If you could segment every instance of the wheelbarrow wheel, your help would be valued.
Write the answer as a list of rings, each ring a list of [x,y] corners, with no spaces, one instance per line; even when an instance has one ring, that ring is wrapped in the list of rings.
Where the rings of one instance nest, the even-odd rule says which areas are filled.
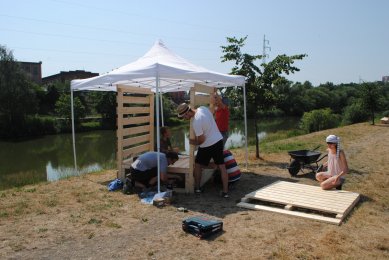
[[[301,166],[299,162],[293,159],[288,167],[287,167],[289,172],[292,177],[296,176],[297,174],[300,170]]]

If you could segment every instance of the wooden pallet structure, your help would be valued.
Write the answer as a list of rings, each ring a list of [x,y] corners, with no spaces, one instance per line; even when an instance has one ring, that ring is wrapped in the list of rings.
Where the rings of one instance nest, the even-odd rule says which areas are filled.
[[[129,169],[135,157],[145,152],[154,150],[155,143],[154,136],[155,127],[154,126],[154,93],[149,89],[128,86],[118,85],[117,90],[117,156],[118,178],[124,180],[125,174],[125,169]],[[168,167],[168,172],[175,174],[183,174],[185,181],[185,188],[175,190],[187,193],[194,193],[194,179],[193,175],[195,154],[194,153],[196,149],[195,145],[190,145],[189,156],[179,156],[179,160],[174,164]],[[211,95],[215,92],[215,88],[199,84],[195,84],[190,90],[190,106],[196,108],[201,105],[208,106],[212,112],[214,108],[211,99]],[[212,177],[213,170],[204,169],[201,186]],[[190,138],[194,138],[194,131],[190,123]]]
[[[312,219],[338,225],[340,225],[346,216],[359,201],[360,194],[352,192],[340,190],[322,190],[321,187],[302,184],[283,181],[278,181],[248,194],[236,205],[240,207],[256,210],[262,210],[290,215]]]

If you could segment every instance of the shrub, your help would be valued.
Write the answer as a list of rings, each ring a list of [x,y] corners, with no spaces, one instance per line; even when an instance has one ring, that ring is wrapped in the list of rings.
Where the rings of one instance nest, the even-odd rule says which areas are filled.
[[[341,118],[340,115],[333,114],[331,110],[332,109],[327,108],[325,109],[313,110],[309,112],[305,112],[301,120],[300,127],[305,131],[309,133],[322,130],[327,129],[333,128],[338,126]]]
[[[369,119],[369,115],[367,110],[362,107],[361,103],[357,102],[350,105],[345,108],[343,114],[343,124],[346,125],[367,121]]]

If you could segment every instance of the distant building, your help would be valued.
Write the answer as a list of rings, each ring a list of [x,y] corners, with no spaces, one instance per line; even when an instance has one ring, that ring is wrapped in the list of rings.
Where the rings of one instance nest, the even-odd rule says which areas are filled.
[[[186,92],[184,91],[180,91],[178,92],[171,92],[167,94],[171,97],[171,99],[177,104],[181,104],[179,103],[185,102]]]
[[[41,68],[42,62],[25,62],[17,61],[17,62],[21,68],[25,73],[29,79],[38,84],[41,84],[42,82],[42,70]]]
[[[70,81],[74,79],[83,79],[97,76],[100,74],[98,73],[94,73],[82,70],[77,70],[73,71],[61,71],[60,73],[46,77],[42,78],[42,84],[44,85],[48,85],[57,82],[61,82]]]
[[[389,82],[389,76],[383,76],[382,78],[382,82],[386,83]]]

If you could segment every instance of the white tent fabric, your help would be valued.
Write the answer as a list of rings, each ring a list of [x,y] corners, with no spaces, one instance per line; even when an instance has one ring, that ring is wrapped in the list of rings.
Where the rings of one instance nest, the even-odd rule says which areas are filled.
[[[156,100],[156,107],[159,107],[159,93],[173,92],[190,90],[196,83],[218,88],[223,87],[242,86],[244,91],[245,136],[247,141],[246,102],[245,89],[245,76],[231,75],[215,72],[193,64],[168,49],[161,40],[157,40],[151,49],[145,55],[134,62],[121,67],[102,75],[86,79],[74,80],[71,81],[72,123],[74,160],[75,168],[77,169],[75,142],[73,99],[73,91],[81,91],[85,90],[94,91],[117,91],[116,85],[126,85],[143,88],[148,88],[157,93]],[[157,124],[157,148],[160,149],[159,124]],[[160,190],[160,178],[158,178],[158,193]],[[156,117],[158,123],[159,121],[159,108]],[[247,164],[247,142],[246,143],[246,166]],[[159,159],[158,162],[158,176],[160,175],[159,168]]]
[[[174,53],[165,46],[161,40],[158,40],[150,50],[142,57],[136,61],[116,69],[108,73],[98,76],[86,79],[71,81],[71,88],[73,91],[82,90],[101,90],[116,91],[116,85],[128,85],[145,88],[149,88],[156,93],[156,80],[158,77],[160,92],[172,92],[189,90],[195,83],[216,87],[243,86],[245,83],[245,77],[236,75],[231,75],[215,72],[193,64]]]

